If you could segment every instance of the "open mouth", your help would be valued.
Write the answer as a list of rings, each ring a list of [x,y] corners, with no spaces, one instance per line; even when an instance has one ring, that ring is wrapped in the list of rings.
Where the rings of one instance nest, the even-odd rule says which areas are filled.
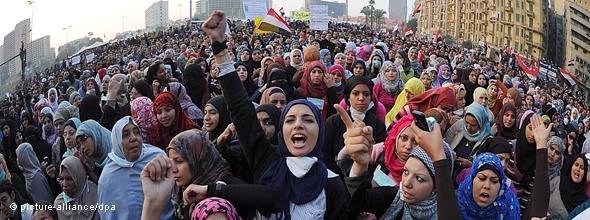
[[[405,190],[402,190],[404,198],[412,198],[413,196],[414,195],[410,193]]]
[[[580,178],[580,176],[581,176],[579,172],[574,171],[574,178],[577,178],[575,179]]]
[[[485,193],[480,193],[479,198],[481,199],[479,200],[486,201],[490,198],[490,195],[489,194],[484,192]]]
[[[300,148],[304,147],[305,143],[307,139],[307,138],[305,135],[301,134],[294,134],[291,138],[291,139],[293,143],[295,148]]]

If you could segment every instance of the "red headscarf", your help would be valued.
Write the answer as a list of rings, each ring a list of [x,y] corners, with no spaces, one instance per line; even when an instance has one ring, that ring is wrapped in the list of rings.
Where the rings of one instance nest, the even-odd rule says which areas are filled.
[[[424,92],[421,95],[417,96],[410,100],[408,102],[400,111],[396,116],[394,122],[397,122],[401,118],[407,115],[411,115],[413,110],[417,110],[423,112],[429,109],[434,108],[439,108],[444,110],[455,109],[457,101],[453,89],[446,87],[436,87]]]
[[[305,97],[320,98],[324,98],[327,94],[328,88],[322,79],[319,84],[315,85],[311,83],[310,78],[310,73],[315,67],[319,67],[323,72],[323,73],[327,73],[326,66],[320,61],[312,61],[305,70],[304,75],[300,81],[300,86],[298,90],[300,94],[301,94]]]
[[[414,118],[411,114],[405,116],[398,121],[392,128],[389,132],[385,141],[384,146],[385,153],[384,158],[386,167],[390,171],[389,175],[396,181],[398,185],[400,184],[404,166],[405,163],[399,161],[398,157],[396,153],[396,145],[397,137],[407,128],[412,124]]]
[[[166,148],[173,137],[182,132],[191,129],[198,128],[198,125],[194,123],[182,109],[178,100],[175,95],[169,92],[161,92],[156,98],[154,102],[153,110],[155,115],[157,115],[157,111],[162,108],[167,106],[173,108],[175,111],[175,116],[174,121],[170,127],[164,127],[159,121],[154,127],[153,131],[153,135],[150,135],[150,144],[152,144],[163,149],[167,149]]]

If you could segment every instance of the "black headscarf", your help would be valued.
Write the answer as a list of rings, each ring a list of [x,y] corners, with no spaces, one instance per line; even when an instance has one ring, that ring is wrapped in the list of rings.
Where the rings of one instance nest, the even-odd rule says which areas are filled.
[[[227,126],[231,123],[231,118],[225,100],[223,96],[218,96],[209,100],[207,104],[212,106],[216,109],[219,116],[219,120],[216,127],[213,131],[209,132],[209,140],[213,141],[217,139],[223,132]]]
[[[45,156],[46,158],[47,156],[50,161],[51,159],[51,147],[46,141],[41,138],[39,130],[34,126],[27,126],[27,127],[23,133],[23,141],[28,143],[31,144],[37,157],[37,158],[40,162],[44,161]]]
[[[207,101],[209,98],[208,84],[206,80],[206,77],[203,70],[202,70],[200,65],[196,64],[191,64],[185,67],[183,74],[183,84],[185,87],[189,96],[194,104],[198,106],[201,110],[205,106]]]
[[[256,112],[266,112],[269,116],[275,126],[275,132],[273,136],[271,137],[270,142],[274,145],[278,145],[278,141],[277,137],[279,129],[279,120],[281,113],[277,107],[271,104],[264,104],[262,105],[261,105],[256,108]]]
[[[244,66],[246,68],[247,72],[247,77],[245,81],[241,83],[244,85],[244,86],[247,92],[248,96],[252,96],[252,95],[258,88],[258,87],[251,77],[252,75],[252,73],[248,67],[249,66],[245,63],[241,62],[237,62],[233,64],[236,69],[240,66]]]
[[[373,99],[373,93],[372,89],[374,85],[374,84],[371,80],[366,77],[360,76],[351,76],[347,81],[346,85],[344,89],[344,99],[347,105],[350,106],[349,98],[351,93],[355,86],[362,84],[367,85],[369,88],[371,100]]]
[[[358,65],[362,65],[364,70],[364,72],[363,76],[367,77],[369,75],[369,71],[367,69],[365,62],[361,60],[357,60],[353,63],[352,68],[354,71],[354,67]]]
[[[530,119],[535,114],[531,111],[527,116],[526,112],[522,117],[525,117],[521,124],[519,126],[519,131],[517,139],[515,152],[516,160],[516,165],[519,171],[524,174],[528,176],[532,176],[534,172],[535,168],[536,156],[535,157],[536,147],[536,143],[529,143],[526,137],[526,128],[530,123]]]
[[[576,183],[572,181],[571,174],[571,170],[574,164],[570,164],[564,168],[564,172],[562,172],[559,186],[561,198],[568,212],[572,211],[579,205],[588,200],[585,190],[585,186],[587,178],[588,162],[583,154],[579,154],[573,161],[578,160],[576,159],[581,158],[584,164],[583,177],[580,183]]]
[[[285,92],[288,103],[289,102],[295,99],[299,98],[296,91],[294,89],[292,85],[291,80],[288,73],[284,70],[280,68],[276,68],[271,70],[269,75],[267,79],[267,88],[273,87],[277,87],[281,88]],[[277,82],[273,83],[274,80],[282,80],[282,82]]]
[[[498,131],[495,136],[500,136],[510,140],[516,139],[517,137],[516,131],[517,125],[516,121],[513,126],[509,128],[505,127],[503,122],[503,118],[504,114],[508,111],[512,111],[515,116],[516,117],[518,113],[517,109],[514,105],[510,103],[507,103],[503,105],[501,110],[499,114],[497,115],[495,123],[496,123]]]
[[[88,120],[88,119],[92,119],[99,122],[102,116],[102,111],[100,105],[100,99],[98,96],[92,95],[86,95],[81,101],[79,108],[80,119],[82,122]]]
[[[504,137],[500,137],[496,136],[497,137],[491,137],[487,139],[483,144],[478,147],[476,154],[476,156],[482,153],[489,152],[495,154],[506,153],[511,154],[512,152],[512,146]]]
[[[135,82],[132,86],[132,88],[136,88],[134,89],[143,96],[145,96],[149,98],[149,99],[153,101],[154,100],[153,93],[151,86],[146,81],[142,79]]]
[[[403,61],[402,60],[402,65],[404,69],[404,71],[409,71],[411,67],[411,62],[408,57],[406,52],[405,51],[400,49],[400,50],[397,51],[397,55],[398,54],[402,57]],[[395,57],[391,58],[390,57],[390,61],[391,59],[393,63],[395,61]]]

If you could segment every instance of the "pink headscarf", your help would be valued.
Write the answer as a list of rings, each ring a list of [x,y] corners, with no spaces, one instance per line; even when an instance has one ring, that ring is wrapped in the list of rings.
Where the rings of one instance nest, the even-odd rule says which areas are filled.
[[[150,134],[150,130],[156,125],[157,120],[154,114],[152,109],[153,103],[148,97],[142,96],[131,101],[130,105],[131,107],[131,115],[135,122],[137,122],[144,141],[147,141]]]

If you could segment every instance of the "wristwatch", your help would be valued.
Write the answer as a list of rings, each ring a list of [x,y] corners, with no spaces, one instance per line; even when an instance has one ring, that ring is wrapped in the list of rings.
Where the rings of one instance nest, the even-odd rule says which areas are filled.
[[[221,181],[216,181],[215,184],[215,189],[214,194],[218,196],[219,194],[220,196],[221,192],[222,187],[226,186],[227,184],[225,182]]]

